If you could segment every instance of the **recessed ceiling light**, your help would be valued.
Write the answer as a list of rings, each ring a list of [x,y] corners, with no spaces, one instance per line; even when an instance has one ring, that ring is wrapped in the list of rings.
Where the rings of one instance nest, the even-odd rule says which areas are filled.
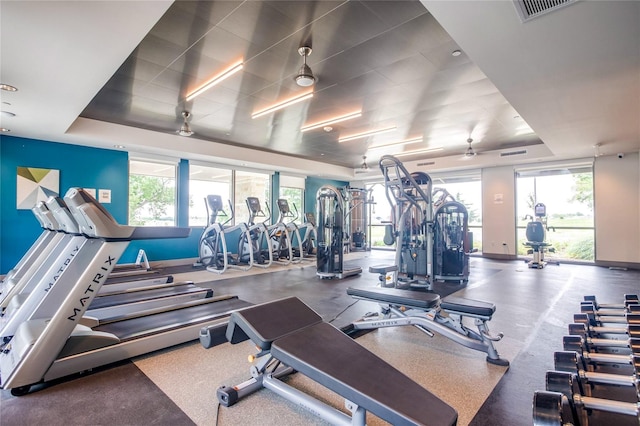
[[[460,56],[462,52],[459,50],[455,50],[451,53],[452,55],[452,56],[456,57]]]
[[[299,129],[303,132],[315,129],[322,127],[327,131],[326,129],[328,126],[331,132],[332,128],[327,125],[334,124],[356,118],[362,116],[361,111],[356,111],[350,113],[339,116],[334,117],[321,121],[310,124],[304,126]]]
[[[12,130],[2,127],[0,127],[0,132],[9,132]]]
[[[367,131],[360,133],[351,135],[339,138],[337,142],[341,142],[350,141],[356,139],[370,136],[375,135],[393,130],[394,130],[398,127],[395,126],[391,126],[389,127]]]
[[[0,89],[2,90],[14,92],[19,90],[14,86],[2,83],[0,83]]]
[[[252,114],[252,119],[254,119],[286,107],[310,98],[314,95],[312,88],[311,90],[286,99],[257,111]]]
[[[406,151],[394,154],[394,156],[398,157],[410,155],[427,153],[432,152],[441,151],[444,149],[441,147],[438,147],[434,148],[430,148],[414,150],[410,151]]]
[[[113,146],[116,148],[119,149],[125,149],[125,147],[126,146],[117,144]]]
[[[190,101],[195,97],[211,88],[234,74],[238,72],[243,68],[243,64],[242,59],[221,72],[215,75],[199,87],[188,93],[186,97],[186,101]]]
[[[371,146],[367,149],[371,150],[385,148],[393,146],[404,145],[408,144],[421,142],[423,141],[423,137],[414,137],[416,138],[412,138],[396,142],[389,143],[380,145]]]

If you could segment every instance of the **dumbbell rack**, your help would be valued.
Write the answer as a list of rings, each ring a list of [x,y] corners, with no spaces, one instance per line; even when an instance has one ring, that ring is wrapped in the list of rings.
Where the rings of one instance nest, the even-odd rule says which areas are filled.
[[[599,304],[594,296],[585,296],[578,313],[574,315],[574,323],[568,326],[568,335],[563,338],[563,351],[554,352],[554,370],[546,372],[546,391],[535,391],[533,401],[533,425],[539,426],[563,425],[598,426],[640,424],[640,302],[637,295],[625,295],[623,304]]]

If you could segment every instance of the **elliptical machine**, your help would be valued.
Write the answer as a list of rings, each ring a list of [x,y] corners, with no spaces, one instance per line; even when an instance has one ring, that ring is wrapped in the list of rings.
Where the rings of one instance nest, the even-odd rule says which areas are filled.
[[[249,211],[248,232],[251,244],[253,255],[253,265],[262,268],[268,268],[273,262],[273,254],[269,247],[269,231],[267,223],[271,217],[265,214],[261,208],[260,202],[257,197],[247,197],[246,202]],[[256,222],[257,217],[263,219],[261,222]]]
[[[291,252],[290,261],[297,263],[301,261],[304,255],[303,244],[299,228],[295,221],[298,218],[297,209],[295,214],[291,211],[287,199],[279,198],[277,202],[279,213],[277,223],[285,227],[286,227],[288,240],[287,245]]]
[[[534,212],[535,218],[528,216],[531,219],[526,228],[526,235],[527,241],[522,244],[530,249],[528,249],[527,253],[533,255],[532,260],[528,261],[529,268],[542,269],[547,263],[544,257],[544,253],[547,251],[554,253],[555,251],[551,244],[546,242],[546,231],[548,228],[547,224],[546,207],[544,203],[537,203],[534,207]]]
[[[317,229],[315,217],[315,214],[311,212],[307,212],[305,215],[305,223],[299,228],[304,230],[304,234],[302,242],[303,256],[303,260],[315,260],[317,253]],[[295,209],[295,203],[294,206]]]
[[[246,271],[252,267],[254,262],[251,241],[247,224],[243,223],[233,226],[226,226],[233,218],[233,209],[230,202],[231,217],[224,212],[221,196],[217,195],[208,195],[205,199],[209,220],[209,224],[205,229],[200,239],[199,246],[199,253],[200,263],[206,267],[207,271],[222,274],[229,268],[234,268]],[[225,234],[238,230],[241,232],[238,245],[238,252],[234,254],[228,251]],[[218,222],[218,217],[225,217],[228,219],[221,223]]]
[[[286,217],[291,219],[286,224],[289,228],[291,240],[291,246],[293,250],[294,257],[297,261],[304,260],[314,260],[316,252],[317,234],[315,223],[315,219],[313,213],[307,213],[303,224],[299,225],[295,222],[299,216],[298,209],[294,203],[293,206],[295,213],[290,212],[288,201],[285,199],[279,199],[278,204],[282,222]]]

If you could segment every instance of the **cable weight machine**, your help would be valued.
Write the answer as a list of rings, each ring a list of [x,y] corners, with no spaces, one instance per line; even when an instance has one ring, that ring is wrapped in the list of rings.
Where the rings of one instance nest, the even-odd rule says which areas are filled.
[[[396,244],[395,270],[388,268],[373,268],[382,275],[380,279],[384,286],[418,288],[430,290],[436,280],[445,281],[454,280],[462,283],[468,281],[468,250],[466,246],[468,230],[468,211],[444,190],[434,190],[430,176],[423,172],[410,173],[398,159],[387,154],[380,159],[379,163],[385,182],[385,194],[392,208],[392,223],[387,230],[385,238],[386,243]]]
[[[317,276],[321,278],[344,278],[362,273],[362,268],[354,265],[348,265],[344,264],[345,240],[345,224],[348,218],[348,212],[345,212],[345,200],[340,190],[330,185],[325,185],[320,188],[317,193],[317,253],[316,257],[317,267]]]

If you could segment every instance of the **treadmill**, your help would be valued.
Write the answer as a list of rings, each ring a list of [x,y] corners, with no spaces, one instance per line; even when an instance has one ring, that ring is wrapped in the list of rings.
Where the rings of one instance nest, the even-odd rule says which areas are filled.
[[[91,327],[81,324],[82,318],[130,241],[157,238],[183,238],[189,236],[190,228],[165,227],[134,227],[117,224],[113,218],[92,196],[82,189],[72,188],[66,193],[65,200],[86,240],[73,256],[62,260],[65,264],[55,282],[36,304],[26,304],[19,309],[29,307],[32,311],[0,352],[0,388],[11,389],[12,395],[22,395],[28,392],[33,384],[54,379],[185,342],[197,339],[202,326],[221,325],[227,322],[231,311],[251,305],[235,296],[218,296],[176,305],[170,311],[138,313],[142,316]],[[37,291],[29,295],[35,299]]]
[[[51,197],[45,205],[40,205],[38,211],[48,228],[56,230],[64,239],[51,252],[51,256],[41,261],[42,266],[32,275],[12,284],[0,302],[0,338],[6,342],[13,336],[21,323],[27,320],[53,283],[57,282],[59,273],[87,242],[87,238],[80,232],[80,227],[64,201],[58,197]],[[174,285],[172,276],[161,276],[133,281],[117,278],[112,281],[110,274],[89,308],[89,318],[84,322],[95,325],[106,318],[116,317],[120,318],[137,311],[160,307],[211,296],[210,290],[195,287],[191,281]]]

